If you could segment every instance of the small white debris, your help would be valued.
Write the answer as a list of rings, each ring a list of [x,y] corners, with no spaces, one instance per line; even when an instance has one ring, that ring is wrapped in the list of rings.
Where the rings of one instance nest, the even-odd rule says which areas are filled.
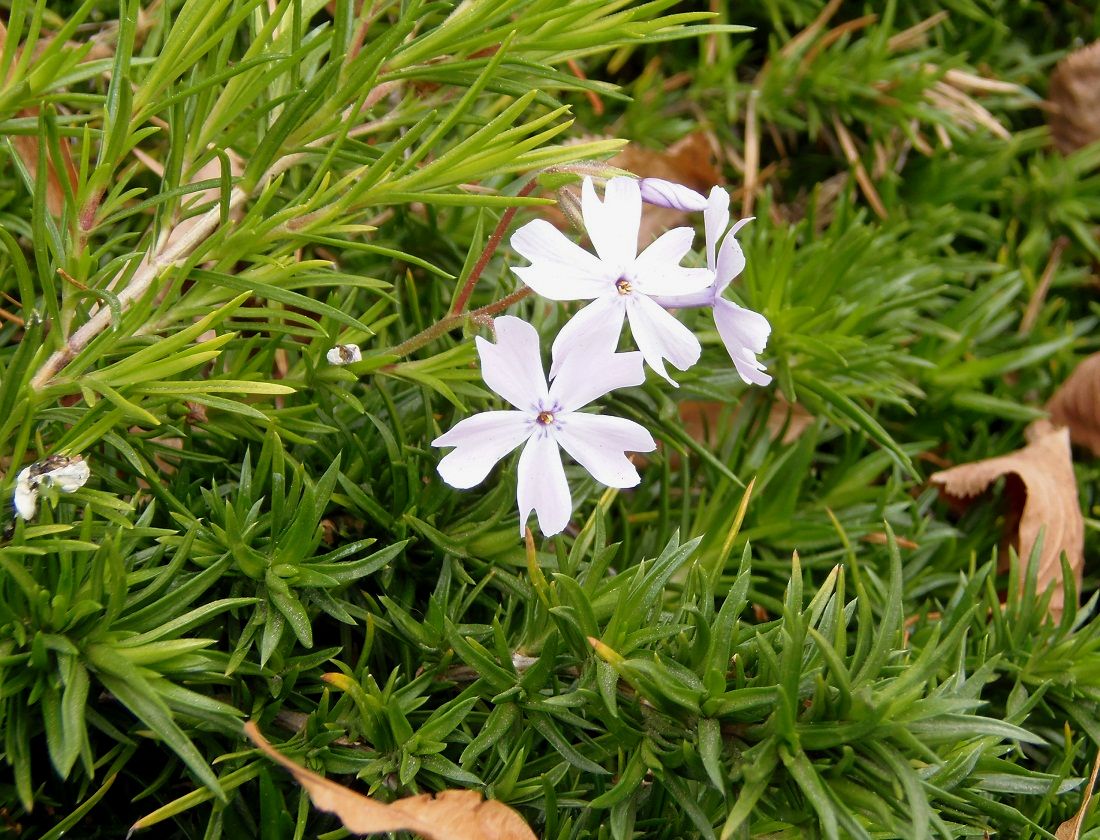
[[[329,363],[333,365],[342,366],[358,362],[362,360],[362,356],[360,348],[356,345],[352,344],[345,344],[335,346],[327,352],[326,357]]]
[[[55,486],[62,492],[73,493],[86,483],[90,476],[90,468],[82,456],[72,456],[54,455],[23,469],[18,475],[13,498],[13,502],[17,515],[26,520],[33,518],[36,512],[37,499],[40,486]]]

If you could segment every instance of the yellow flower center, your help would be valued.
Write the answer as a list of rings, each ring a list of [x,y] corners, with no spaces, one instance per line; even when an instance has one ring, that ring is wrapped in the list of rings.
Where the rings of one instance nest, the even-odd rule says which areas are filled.
[[[547,426],[553,423],[555,418],[553,413],[548,411],[541,411],[537,417],[537,422],[543,426]]]
[[[625,278],[620,278],[615,284],[617,290],[620,295],[627,295],[631,293],[632,289],[630,281]]]

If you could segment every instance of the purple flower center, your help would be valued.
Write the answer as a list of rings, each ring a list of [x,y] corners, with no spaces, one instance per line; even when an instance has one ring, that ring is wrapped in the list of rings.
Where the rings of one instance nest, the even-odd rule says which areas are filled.
[[[625,277],[620,277],[615,283],[615,287],[620,295],[629,295],[632,291],[632,285],[630,280]]]

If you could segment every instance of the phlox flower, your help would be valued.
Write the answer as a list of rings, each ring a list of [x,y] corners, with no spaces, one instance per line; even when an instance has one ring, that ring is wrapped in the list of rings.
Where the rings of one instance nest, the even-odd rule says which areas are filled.
[[[562,448],[600,483],[619,488],[635,487],[641,480],[636,469],[626,456],[625,451],[648,452],[657,447],[651,434],[639,424],[623,418],[578,412],[583,406],[614,389],[641,384],[644,380],[642,358],[639,352],[571,355],[563,364],[548,388],[540,355],[538,333],[529,323],[507,315],[495,319],[496,345],[480,337],[476,338],[484,382],[516,409],[488,411],[466,418],[432,442],[432,446],[456,448],[442,458],[437,469],[446,483],[462,490],[479,484],[498,461],[523,444],[518,467],[518,500],[521,534],[533,509],[542,532],[548,536],[564,530],[572,514],[572,502],[558,447]]]
[[[764,316],[734,303],[721,295],[747,264],[736,234],[753,218],[742,219],[730,227],[729,194],[717,185],[711,191],[704,214],[707,260],[708,269],[714,273],[714,281],[710,286],[694,294],[657,297],[656,302],[669,309],[711,306],[717,329],[740,377],[748,384],[767,385],[773,379],[756,357],[765,347],[772,327]]]
[[[609,179],[601,202],[589,177],[582,184],[581,208],[585,229],[597,254],[586,251],[545,220],[534,220],[516,231],[510,240],[513,248],[532,264],[511,269],[536,293],[553,300],[592,300],[561,329],[553,345],[550,377],[556,377],[565,359],[573,353],[611,352],[616,347],[624,318],[629,321],[633,337],[647,364],[675,386],[663,364],[666,359],[681,371],[697,362],[702,348],[693,333],[653,300],[653,296],[686,294],[703,289],[713,282],[712,271],[678,265],[690,248],[695,233],[685,226],[666,232],[638,254],[642,199],[639,184],[634,178],[620,177]]]

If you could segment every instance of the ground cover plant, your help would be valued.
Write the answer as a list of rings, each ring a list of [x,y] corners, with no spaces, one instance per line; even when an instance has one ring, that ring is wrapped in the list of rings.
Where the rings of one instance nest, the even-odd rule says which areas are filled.
[[[190,0],[57,2],[0,3],[0,487],[5,499],[0,546],[0,826],[10,836],[346,837],[340,818],[312,803],[323,781],[272,756],[389,805],[390,830],[418,830],[430,809],[502,803],[539,838],[1097,837],[1100,819],[1084,804],[1100,742],[1100,621],[1096,620],[1095,373],[1100,152],[1087,55],[1051,77],[1057,62],[1100,36],[1091,4],[972,0],[771,0],[733,5],[527,0]],[[591,215],[634,191],[664,205],[642,210],[641,248],[669,229],[695,230],[690,249],[658,249],[701,298],[676,302],[634,250],[600,293],[564,294],[543,237],[557,224],[573,267],[611,261]],[[461,436],[475,417],[530,411],[521,440]],[[633,430],[629,439],[551,437],[569,413]],[[708,235],[711,187],[726,190],[734,231]],[[676,311],[657,338],[629,292]],[[500,373],[523,349],[556,379]],[[410,798],[450,790],[409,817]],[[731,345],[733,316],[756,326]]]

